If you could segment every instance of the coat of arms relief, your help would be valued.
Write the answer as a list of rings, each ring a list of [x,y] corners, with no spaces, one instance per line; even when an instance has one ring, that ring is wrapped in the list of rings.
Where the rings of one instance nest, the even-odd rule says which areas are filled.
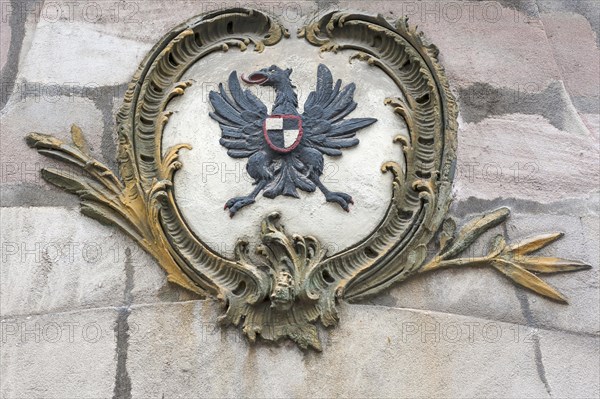
[[[474,257],[462,255],[484,233],[509,218],[509,209],[503,207],[459,224],[448,216],[456,158],[458,109],[434,45],[427,44],[420,33],[403,17],[392,23],[382,17],[335,11],[314,19],[292,37],[284,25],[261,11],[237,8],[198,16],[171,30],[157,43],[136,71],[117,117],[118,171],[114,171],[90,155],[82,131],[73,124],[71,144],[41,133],[29,133],[27,143],[43,154],[81,168],[85,173],[79,177],[50,167],[41,171],[45,180],[80,197],[82,214],[120,228],[156,259],[171,281],[204,297],[217,298],[223,305],[222,323],[240,326],[251,341],[290,339],[303,348],[321,349],[317,324],[329,327],[339,322],[336,308],[343,301],[358,301],[374,295],[414,275],[451,267],[491,267],[517,284],[547,298],[566,303],[567,299],[555,288],[543,281],[538,274],[575,271],[590,268],[586,263],[532,255],[561,237],[561,233],[544,234],[508,244],[501,235],[493,239],[485,256]],[[261,204],[261,221],[252,229],[260,242],[252,245],[246,237],[239,237],[231,254],[222,253],[203,240],[202,224],[189,224],[189,211],[178,201],[176,176],[192,166],[179,152],[202,154],[203,145],[194,147],[185,142],[166,146],[165,130],[171,118],[176,118],[176,101],[190,93],[197,82],[184,78],[190,68],[214,55],[247,54],[285,53],[291,40],[304,46],[303,57],[318,59],[306,80],[310,81],[300,102],[296,66],[264,61],[257,69],[229,69],[215,89],[201,93],[209,108],[198,131],[202,142],[217,146],[231,159],[243,163],[253,188],[243,193],[238,185],[227,185],[228,195],[197,220],[225,213],[232,227]],[[334,251],[325,243],[332,238],[299,233],[284,227],[291,218],[312,217],[297,205],[315,195],[322,199],[321,207],[349,219],[361,206],[359,190],[346,191],[344,180],[332,189],[323,178],[324,166],[367,150],[366,136],[386,127],[379,122],[390,115],[405,127],[407,134],[393,134],[379,145],[392,147],[398,156],[381,161],[376,171],[390,190],[380,216],[359,240]],[[335,54],[347,64],[358,64],[387,77],[389,94],[376,100],[385,110],[370,116],[365,107],[372,83],[360,76],[338,76],[323,54]],[[251,90],[261,86],[274,94],[271,107]],[[199,196],[209,188],[200,183],[193,186]],[[345,167],[363,169],[364,163],[348,162]],[[282,198],[289,200],[284,211],[277,208]],[[329,221],[314,219],[315,228]]]
[[[359,141],[355,136],[357,131],[376,122],[376,118],[363,118],[345,119],[358,105],[353,100],[354,82],[341,89],[341,79],[334,84],[331,72],[325,65],[319,64],[316,90],[310,93],[302,114],[297,111],[298,99],[291,81],[291,69],[284,70],[275,65],[253,73],[244,81],[249,84],[269,85],[275,89],[276,96],[272,111],[268,114],[267,107],[251,91],[242,91],[235,71],[229,76],[229,86],[232,96],[228,96],[221,84],[218,92],[210,92],[210,99],[215,111],[210,116],[219,122],[222,132],[221,144],[228,149],[228,154],[235,158],[248,158],[247,171],[255,181],[256,188],[248,196],[229,199],[225,206],[233,217],[238,210],[253,203],[259,192],[265,189],[264,196],[269,198],[284,195],[298,198],[297,188],[312,193],[318,188],[324,195],[327,201],[339,204],[344,210],[349,211],[349,205],[353,203],[352,197],[346,193],[329,191],[320,179],[324,169],[324,156],[341,156],[343,149],[358,145]]]

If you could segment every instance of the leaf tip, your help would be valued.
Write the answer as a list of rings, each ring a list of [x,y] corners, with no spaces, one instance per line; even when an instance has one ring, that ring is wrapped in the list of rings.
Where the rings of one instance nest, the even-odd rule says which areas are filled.
[[[558,297],[553,299],[557,302],[563,305],[569,305],[569,303],[568,298],[563,295],[559,293],[558,292]]]
[[[31,132],[25,136],[25,140],[28,146],[32,148],[34,148],[39,141],[43,140],[44,136],[44,135],[35,132]]]
[[[579,267],[578,271],[579,270],[589,270],[593,268],[592,265],[584,263],[582,263]]]
[[[499,218],[503,221],[510,216],[510,208],[506,207],[499,207],[496,212]]]
[[[87,143],[84,136],[83,132],[80,127],[75,124],[71,124],[71,134],[72,140],[75,145],[79,150],[85,154],[89,153]]]

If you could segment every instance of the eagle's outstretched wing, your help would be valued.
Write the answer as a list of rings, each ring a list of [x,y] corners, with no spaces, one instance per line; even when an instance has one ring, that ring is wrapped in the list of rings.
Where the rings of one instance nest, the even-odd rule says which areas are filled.
[[[356,146],[360,141],[354,136],[358,130],[374,123],[378,120],[374,118],[366,118],[342,119],[355,110],[357,105],[353,99],[356,84],[352,83],[340,90],[342,80],[338,80],[334,86],[331,72],[327,66],[320,64],[318,68],[316,90],[310,93],[304,105],[304,112],[302,116],[305,139],[312,146],[324,154],[338,156],[342,154],[341,149]]]
[[[222,136],[219,143],[228,149],[228,155],[234,158],[242,158],[249,157],[264,146],[264,138],[262,130],[263,121],[268,115],[267,107],[253,94],[249,90],[243,91],[235,70],[230,75],[228,81],[228,87],[231,97],[225,91],[223,84],[219,84],[219,91],[210,91],[209,98],[214,110],[209,114],[211,118],[218,122],[222,131]]]

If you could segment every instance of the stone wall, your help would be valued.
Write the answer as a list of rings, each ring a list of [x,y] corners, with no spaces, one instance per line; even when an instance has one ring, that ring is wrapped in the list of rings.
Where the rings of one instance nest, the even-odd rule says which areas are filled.
[[[74,121],[87,133],[93,154],[114,167],[116,144],[115,117],[127,84],[147,51],[171,27],[199,13],[225,7],[226,1],[2,1],[0,70],[2,82],[0,125],[1,187],[1,398],[294,397],[598,397],[600,393],[599,339],[600,335],[599,261],[600,12],[594,0],[407,1],[332,2],[318,1],[241,3],[275,13],[293,31],[309,14],[331,8],[364,10],[394,19],[406,13],[441,50],[441,58],[460,106],[459,153],[451,214],[459,220],[506,205],[513,211],[506,227],[495,230],[511,241],[539,233],[562,231],[565,237],[542,253],[585,261],[593,266],[591,270],[547,278],[571,300],[567,306],[540,298],[487,269],[449,270],[416,277],[365,303],[341,304],[341,324],[323,332],[323,353],[303,352],[291,343],[249,345],[238,330],[218,328],[219,303],[201,299],[168,283],[157,263],[121,232],[80,215],[77,199],[42,181],[38,170],[53,163],[27,147],[23,137],[30,132],[44,132],[66,139]]]

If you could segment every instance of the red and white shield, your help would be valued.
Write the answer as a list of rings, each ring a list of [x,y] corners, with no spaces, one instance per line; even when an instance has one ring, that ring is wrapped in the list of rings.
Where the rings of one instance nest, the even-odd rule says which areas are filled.
[[[288,153],[295,149],[299,144],[302,138],[303,133],[301,117],[296,115],[271,115],[263,122],[263,130],[264,136],[270,148],[279,153]]]

